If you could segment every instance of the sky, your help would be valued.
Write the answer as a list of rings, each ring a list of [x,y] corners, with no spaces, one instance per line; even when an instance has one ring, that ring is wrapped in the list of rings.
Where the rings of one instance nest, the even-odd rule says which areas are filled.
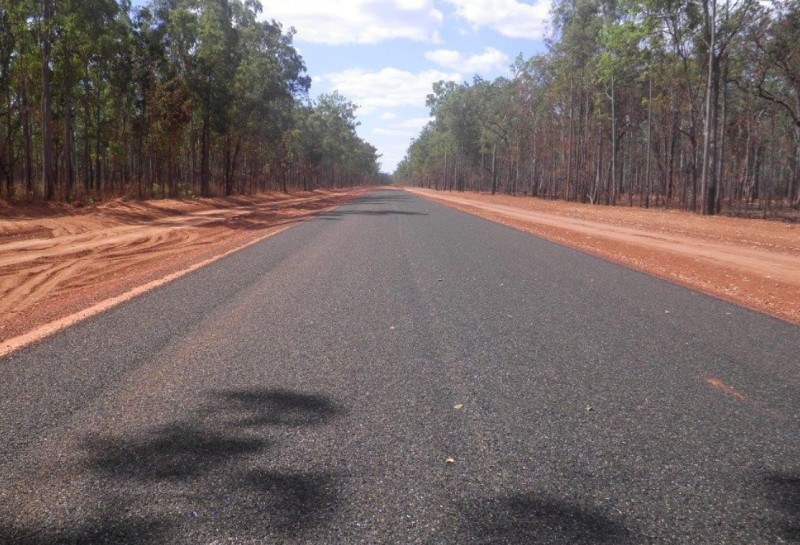
[[[440,80],[469,81],[477,73],[488,79],[510,74],[509,67],[518,53],[528,57],[545,49],[543,40],[548,28],[550,0],[261,0],[263,7],[262,17],[280,21],[284,26],[296,28],[295,44],[305,60],[308,73],[312,79],[311,98],[335,90],[358,105],[359,135],[377,147],[381,157],[382,170],[391,173],[404,156],[410,142],[428,121],[430,113],[424,104],[433,83]]]
[[[518,54],[528,57],[544,50],[543,37],[547,34],[550,0],[262,0],[262,19],[274,19],[296,29],[295,44],[304,58],[308,74],[312,79],[311,98],[336,90],[358,106],[359,135],[376,147],[381,155],[382,171],[391,173],[404,156],[410,142],[428,121],[430,113],[424,103],[433,83],[440,80],[470,81],[476,73],[487,79],[510,74],[509,67]]]

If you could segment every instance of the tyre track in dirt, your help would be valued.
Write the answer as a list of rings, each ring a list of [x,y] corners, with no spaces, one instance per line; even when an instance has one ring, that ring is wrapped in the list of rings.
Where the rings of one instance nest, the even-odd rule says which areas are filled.
[[[282,226],[288,225],[347,201],[365,190],[308,193],[297,196],[269,195],[256,198],[192,202],[170,201],[153,204],[131,203],[51,217],[25,217],[0,220],[0,343],[126,291],[240,246]]]

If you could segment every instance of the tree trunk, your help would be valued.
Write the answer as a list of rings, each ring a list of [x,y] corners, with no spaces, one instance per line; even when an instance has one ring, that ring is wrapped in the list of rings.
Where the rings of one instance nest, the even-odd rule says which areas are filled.
[[[691,153],[692,153],[690,166],[691,182],[691,208],[693,212],[697,212],[697,184],[698,180],[697,173],[697,156],[698,154],[696,138],[694,134],[694,129],[692,129],[692,133],[693,133],[691,141],[692,146]]]
[[[27,89],[24,89],[22,97],[22,124],[23,138],[24,160],[24,177],[26,194],[29,198],[33,192],[33,179],[32,148],[29,106],[29,101]]]
[[[606,197],[606,204],[610,204],[609,200],[616,205],[617,197],[617,135],[616,112],[615,79],[612,73],[611,82],[611,93],[610,97],[611,103],[612,144],[611,149],[611,186]]]
[[[6,102],[7,106],[6,113],[7,137],[8,155],[9,159],[8,172],[6,173],[7,191],[7,196],[10,200],[14,194],[14,183],[15,179],[14,170],[16,160],[15,159],[12,117],[12,113],[14,109],[12,106],[11,91],[10,83],[6,85]]]
[[[443,187],[445,191],[447,188],[447,172],[448,174],[447,165],[447,152],[445,152],[444,155],[444,160],[443,181]]]
[[[207,113],[203,118],[201,152],[201,196],[206,197],[210,196],[209,185],[209,133],[210,129],[209,124],[209,117]]]
[[[724,157],[726,142],[726,132],[725,130],[727,118],[727,87],[723,79],[721,115],[720,130],[720,138],[716,160],[716,173],[714,181],[714,185],[715,189],[714,198],[711,204],[715,213],[721,212],[721,197],[723,185],[724,163]],[[727,65],[725,71],[727,80]]]
[[[574,100],[573,83],[571,79],[570,84],[570,95],[569,118],[569,122],[568,129],[569,133],[568,142],[568,148],[564,194],[564,199],[569,201],[572,176],[572,158],[574,154],[573,150],[574,122]]]
[[[189,184],[193,193],[196,189],[196,178],[195,174],[196,170],[196,136],[195,116],[192,116],[190,123],[190,139],[189,162]]]
[[[674,168],[676,148],[678,141],[679,132],[677,128],[679,123],[679,113],[673,102],[672,106],[673,110],[673,119],[670,131],[669,156],[668,163],[668,169],[665,194],[667,207],[671,206],[674,188]],[[674,101],[674,96],[672,100]]]
[[[798,123],[795,129],[795,143],[796,147],[795,154],[795,168],[793,188],[790,189],[790,201],[793,197],[791,195],[794,191],[797,195],[793,205],[796,210],[800,209],[800,123]]]
[[[64,83],[63,96],[64,124],[62,148],[62,165],[64,196],[67,201],[71,200],[74,182],[73,151],[72,103],[72,70],[70,56],[70,52],[66,50],[64,61]]]
[[[43,27],[41,39],[42,59],[42,87],[41,96],[42,118],[42,167],[43,171],[42,184],[42,196],[45,200],[49,200],[55,195],[55,176],[53,150],[50,79],[51,75],[50,64],[52,45],[51,41],[52,35],[50,27],[52,20],[52,9],[51,0],[42,0]]]
[[[701,176],[702,214],[713,215],[715,211],[716,191],[716,179],[715,158],[717,110],[718,106],[717,95],[719,79],[717,67],[718,58],[716,52],[716,0],[710,0],[710,12],[709,8],[709,0],[704,0],[708,39],[708,66],[706,86],[706,97],[704,127],[703,163]]]
[[[463,181],[459,179],[458,164],[458,160],[459,154],[458,156],[458,152],[455,157],[454,164],[454,183],[456,187],[456,191],[463,191],[462,185]]]
[[[497,189],[497,181],[496,162],[497,140],[496,138],[493,147],[491,173],[492,179],[491,194],[495,196]]]
[[[95,147],[95,160],[94,181],[95,189],[98,193],[102,193],[102,172],[101,155],[102,141],[101,143],[102,134],[101,101],[100,85],[98,81],[97,89],[96,104],[96,125],[95,130],[96,134]]]
[[[231,144],[231,138],[229,134],[225,138],[225,145],[224,160],[225,164],[224,169],[224,196],[230,196],[232,192],[232,187],[231,164],[232,159]]]
[[[91,143],[89,131],[90,117],[90,113],[89,102],[85,98],[84,103],[83,145],[83,182],[84,190],[87,195],[91,193],[91,187],[92,183],[91,178],[91,164],[90,149]]]
[[[237,162],[241,147],[241,137],[237,138],[235,147],[232,156],[231,161],[230,170],[231,190],[233,187],[233,182],[235,179],[235,174],[237,166]],[[304,190],[308,191],[308,184],[307,180],[308,176],[305,173],[304,178]]]
[[[649,69],[648,111],[647,134],[646,151],[647,155],[646,160],[646,179],[645,181],[646,187],[645,208],[649,208],[652,188],[651,169],[651,163],[652,151],[651,147],[652,113],[652,73]]]

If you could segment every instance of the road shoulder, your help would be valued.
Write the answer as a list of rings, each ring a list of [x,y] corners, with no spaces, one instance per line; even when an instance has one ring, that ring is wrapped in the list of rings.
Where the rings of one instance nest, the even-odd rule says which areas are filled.
[[[455,194],[440,191],[406,188],[410,193],[546,239],[795,324],[800,324],[800,227],[783,223],[732,218],[706,218],[685,212],[580,205],[515,196],[494,196],[468,192]]]

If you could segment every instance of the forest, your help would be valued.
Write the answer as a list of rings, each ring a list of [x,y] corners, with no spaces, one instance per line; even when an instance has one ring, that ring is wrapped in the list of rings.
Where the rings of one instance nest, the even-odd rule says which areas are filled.
[[[379,178],[377,150],[356,135],[356,106],[335,92],[310,101],[308,94],[311,82],[299,52],[293,45],[293,33],[274,20],[264,20],[260,4],[253,0],[152,0],[142,7],[133,7],[129,0],[0,0],[0,199],[15,201],[39,200],[91,201],[119,196],[141,198],[205,196],[273,190],[328,188],[371,183]]]
[[[400,183],[457,191],[474,190],[527,195],[589,203],[679,208],[709,215],[721,212],[751,216],[794,215],[800,206],[800,1],[714,0],[559,0],[553,4],[547,52],[528,58],[518,57],[511,68],[511,76],[488,81],[477,75],[471,83],[438,82],[427,100],[433,119],[412,143],[394,175]]]

